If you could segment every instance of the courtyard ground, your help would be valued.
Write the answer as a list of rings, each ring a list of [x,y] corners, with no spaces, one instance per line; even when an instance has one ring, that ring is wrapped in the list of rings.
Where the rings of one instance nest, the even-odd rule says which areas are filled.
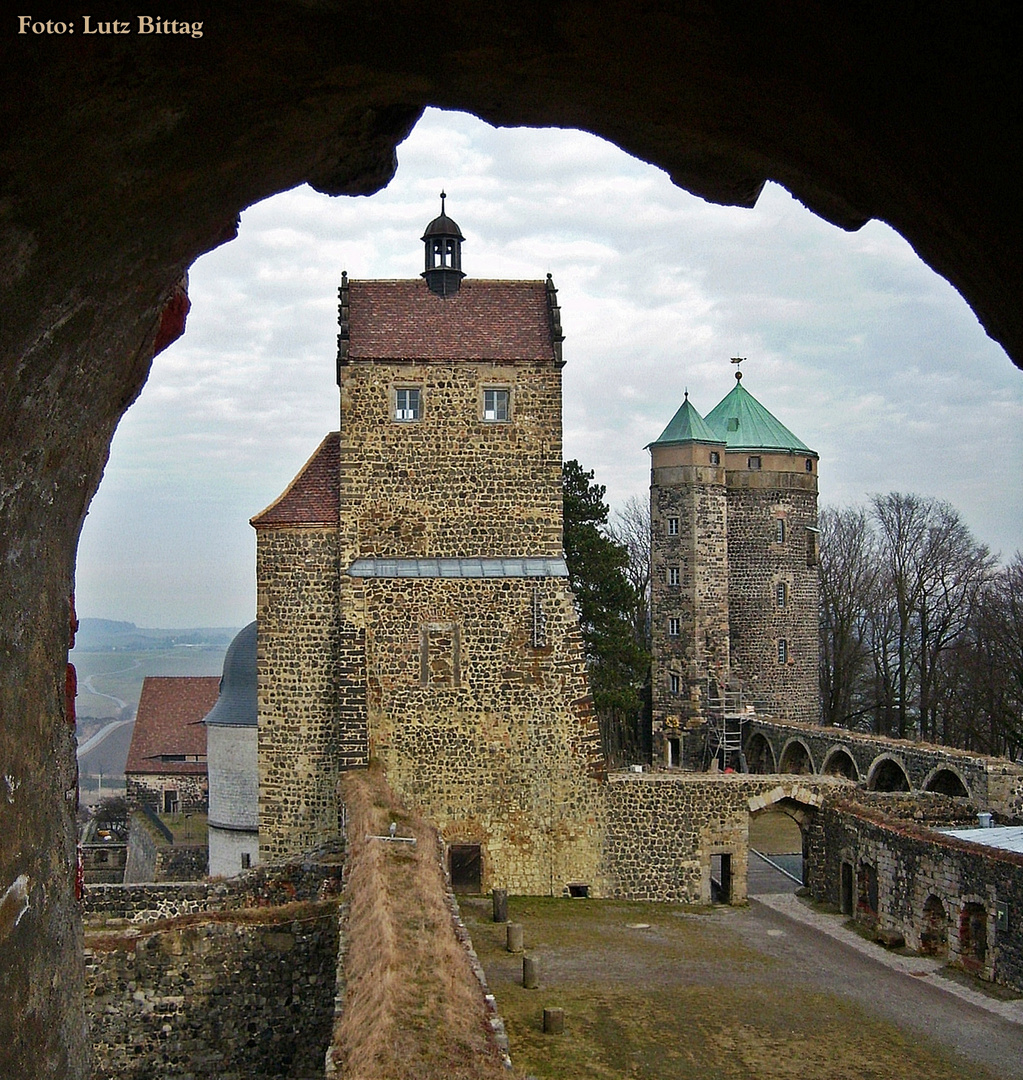
[[[754,900],[748,907],[687,908],[679,905],[511,897],[509,919],[523,924],[526,953],[538,960],[540,988],[522,988],[522,956],[507,953],[505,925],[493,923],[490,899],[463,899],[462,912],[507,1028],[516,1076],[541,1080],[622,1080],[975,1080],[1023,1077],[1023,1026],[978,1008],[936,987],[937,973],[919,979],[879,963],[870,955]],[[553,1006],[565,1009],[565,1034],[543,1034],[542,1009]]]

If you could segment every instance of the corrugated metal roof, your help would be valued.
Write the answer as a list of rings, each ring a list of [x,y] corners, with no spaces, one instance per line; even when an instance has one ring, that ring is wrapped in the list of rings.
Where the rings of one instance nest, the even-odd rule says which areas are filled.
[[[684,401],[670,422],[655,442],[648,446],[690,442],[720,443],[726,441],[715,433],[701,417],[689,400],[687,392]]]
[[[1003,827],[941,830],[942,834],[985,846],[1019,853],[1023,853],[1023,826],[1007,826]]]
[[[568,577],[568,569],[564,558],[525,557],[521,558],[449,558],[427,559],[387,559],[361,558],[354,561],[348,569],[349,576],[367,578],[515,578]]]
[[[765,408],[737,381],[736,386],[705,418],[706,423],[719,440],[725,441],[728,450],[776,450],[784,452],[793,451],[817,456],[814,452],[792,433]]]

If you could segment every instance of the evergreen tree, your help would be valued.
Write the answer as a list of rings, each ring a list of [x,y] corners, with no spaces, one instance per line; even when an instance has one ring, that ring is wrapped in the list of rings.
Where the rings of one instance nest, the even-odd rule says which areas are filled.
[[[563,465],[564,547],[571,585],[577,599],[595,709],[607,757],[616,764],[638,754],[640,746],[639,731],[645,689],[651,657],[635,633],[635,613],[641,600],[628,576],[629,552],[608,534],[608,508],[604,500],[605,487],[593,482],[594,473],[584,471],[576,459]]]

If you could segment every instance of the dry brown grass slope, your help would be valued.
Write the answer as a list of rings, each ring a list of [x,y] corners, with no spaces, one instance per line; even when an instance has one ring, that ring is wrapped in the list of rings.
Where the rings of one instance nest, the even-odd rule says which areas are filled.
[[[344,964],[344,1009],[335,1026],[331,1055],[337,1075],[345,1080],[486,1080],[509,1077],[490,1033],[482,990],[472,971],[466,951],[455,936],[438,855],[438,836],[428,824],[404,812],[377,769],[346,772],[341,787],[348,815],[347,952]],[[397,823],[397,836],[416,837],[416,846],[371,839],[386,834],[392,821]]]

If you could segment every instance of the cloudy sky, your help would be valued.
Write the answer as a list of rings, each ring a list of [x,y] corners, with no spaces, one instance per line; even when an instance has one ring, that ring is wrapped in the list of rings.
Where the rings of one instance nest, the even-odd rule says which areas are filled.
[[[1023,379],[952,287],[923,265],[904,240],[879,222],[848,235],[816,218],[778,186],[768,185],[754,210],[712,206],[673,186],[662,172],[585,133],[493,129],[468,116],[430,110],[398,152],[399,172],[386,190],[370,198],[330,198],[301,187],[246,210],[237,239],[198,261],[190,273],[191,310],[186,335],[156,359],[148,384],[117,430],[106,474],[83,530],[77,572],[78,611],[84,616],[129,620],[141,626],[240,626],[254,618],[254,535],[247,520],[276,498],[339,418],[335,373],[336,291],[342,268],[355,278],[413,277],[422,269],[421,231],[438,212],[441,188],[464,235],[463,269],[473,277],[538,278],[555,275],[565,333],[564,452],[595,472],[612,506],[647,491],[649,462],[645,448],[669,421],[686,391],[704,416],[732,387],[732,356],[744,356],[744,386],[820,456],[821,503],[863,503],[873,491],[910,491],[950,500],[980,540],[1007,559],[1023,542]]]

